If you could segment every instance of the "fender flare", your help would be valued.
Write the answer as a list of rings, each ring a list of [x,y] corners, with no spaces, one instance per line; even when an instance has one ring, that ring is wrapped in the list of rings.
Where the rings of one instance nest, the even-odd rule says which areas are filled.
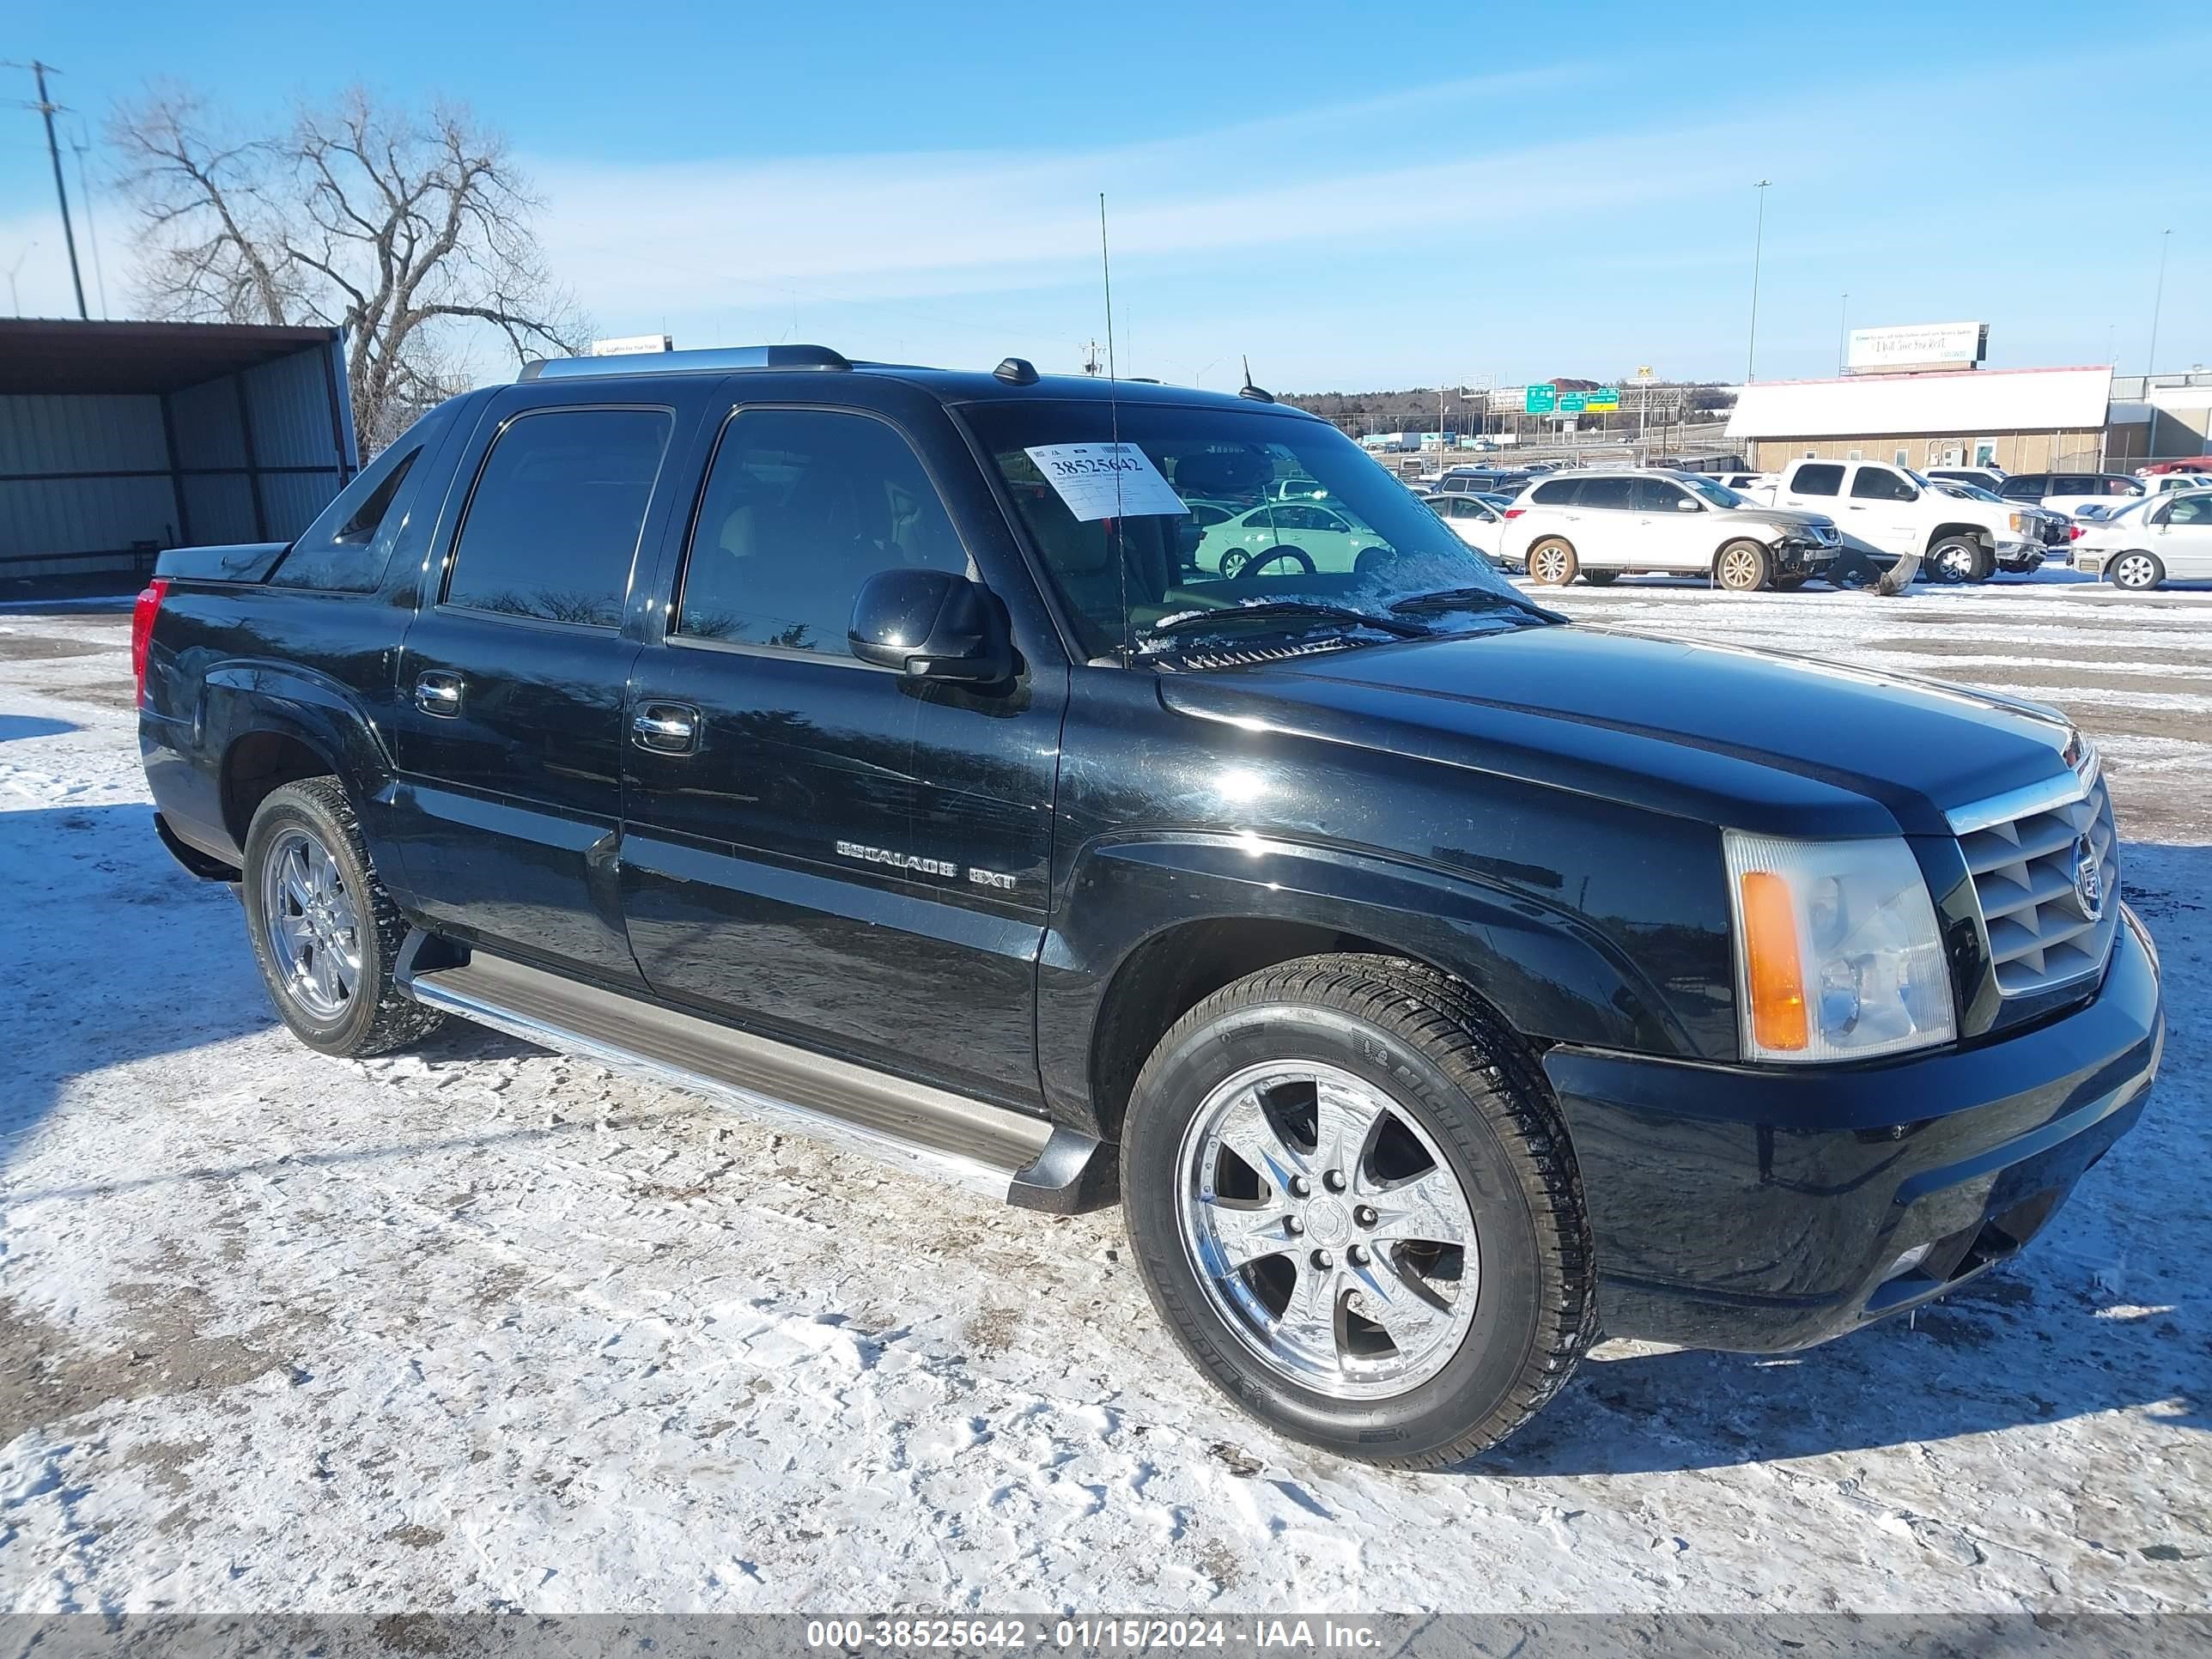
[[[1620,949],[1574,915],[1467,875],[1369,852],[1225,833],[1190,831],[1100,838],[1076,854],[1040,959],[1038,1026],[1042,1078],[1057,1117],[1090,1115],[1092,1054],[1108,999],[1139,951],[1192,922],[1295,922],[1361,938],[1462,978],[1525,1038],[1687,1057],[1701,1051],[1662,994]]]
[[[380,838],[372,805],[386,793],[395,769],[388,746],[354,691],[326,676],[295,664],[234,659],[211,668],[204,677],[202,716],[204,749],[221,777],[227,776],[231,754],[239,742],[257,735],[277,735],[295,741],[321,757],[362,810],[364,831],[374,845]]]

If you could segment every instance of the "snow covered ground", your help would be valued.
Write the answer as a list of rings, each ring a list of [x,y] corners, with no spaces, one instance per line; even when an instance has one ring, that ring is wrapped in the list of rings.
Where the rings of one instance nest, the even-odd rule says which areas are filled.
[[[360,1065],[313,1055],[274,1022],[227,891],[186,878],[152,836],[133,743],[124,616],[91,607],[0,614],[0,1609],[789,1609],[885,1605],[998,1609],[2154,1610],[2212,1607],[2212,1297],[2206,1084],[2212,914],[2212,593],[2131,599],[2047,580],[1897,599],[1816,592],[1738,599],[1662,582],[1547,596],[1589,622],[1820,650],[1847,660],[2003,686],[2068,706],[2105,746],[2128,839],[2128,887],[2163,947],[2172,1037],[2152,1109],[2024,1260],[1931,1311],[1781,1361],[1600,1347],[1561,1401],[1498,1455],[1443,1476],[1377,1474],[1274,1441],[1203,1388],[1153,1323],[1114,1214],[1059,1220],[1002,1208],[735,1122],[707,1104],[460,1024],[418,1054]]]

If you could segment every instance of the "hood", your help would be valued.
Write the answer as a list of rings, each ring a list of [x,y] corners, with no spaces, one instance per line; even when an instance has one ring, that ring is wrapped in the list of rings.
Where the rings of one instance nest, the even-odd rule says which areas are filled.
[[[1236,672],[1162,677],[1160,695],[1170,708],[1189,714],[1285,730],[1559,787],[1712,823],[1782,836],[1948,834],[1946,810],[2064,775],[2074,730],[2056,710],[1959,688],[1745,647],[1686,643],[1572,625],[1551,625],[1323,653]]]
[[[1757,505],[1729,510],[1728,517],[1732,520],[1749,520],[1771,524],[1784,528],[1804,528],[1816,526],[1835,527],[1835,520],[1827,515],[1802,510]]]

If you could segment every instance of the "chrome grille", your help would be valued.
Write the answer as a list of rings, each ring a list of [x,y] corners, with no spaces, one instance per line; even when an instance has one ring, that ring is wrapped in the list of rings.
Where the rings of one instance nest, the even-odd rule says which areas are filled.
[[[1975,887],[2001,994],[2014,996],[2045,991],[2095,974],[2106,960],[2117,928],[2120,895],[2117,834],[2108,793],[2093,751],[2070,781],[1959,810],[1950,816]],[[2083,900],[2077,880],[2078,850],[2085,839],[2097,869],[2100,902],[2094,908]]]

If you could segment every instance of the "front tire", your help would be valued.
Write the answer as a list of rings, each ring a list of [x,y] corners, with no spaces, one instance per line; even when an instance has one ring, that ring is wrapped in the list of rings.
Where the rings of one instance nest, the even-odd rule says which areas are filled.
[[[1927,562],[1939,580],[1947,584],[1977,583],[1986,581],[1994,570],[1994,553],[1976,539],[1966,537],[1949,537],[1936,543],[1929,551]]]
[[[322,1054],[357,1058],[380,1054],[419,1040],[441,1024],[443,1015],[410,999],[394,984],[393,969],[407,927],[374,872],[351,802],[334,777],[316,777],[285,785],[268,794],[254,814],[244,846],[240,892],[256,962],[281,1015],[300,1040]]]
[[[1754,540],[1742,539],[1726,544],[1716,556],[1714,566],[1715,578],[1720,586],[1728,591],[1743,592],[1760,591],[1768,584],[1772,563],[1767,549]]]
[[[2107,570],[2107,579],[2115,586],[2127,591],[2148,591],[2157,587],[2164,581],[2166,574],[2161,562],[2154,555],[2144,551],[2134,550],[2123,553],[2112,561]]]
[[[1122,1190],[1132,1248],[1156,1309],[1194,1364],[1224,1393],[1279,1433],[1354,1458],[1401,1468],[1439,1468],[1496,1445],[1535,1413],[1564,1385],[1593,1336],[1595,1316],[1592,1239],[1566,1128],[1540,1070],[1519,1039],[1455,979],[1388,957],[1336,955],[1304,958],[1262,971],[1211,995],[1182,1018],[1156,1048],[1134,1087],[1122,1137]]]
[[[1526,556],[1526,568],[1532,580],[1544,585],[1565,587],[1574,580],[1579,568],[1577,553],[1571,544],[1559,537],[1548,537],[1539,540],[1528,549]]]

